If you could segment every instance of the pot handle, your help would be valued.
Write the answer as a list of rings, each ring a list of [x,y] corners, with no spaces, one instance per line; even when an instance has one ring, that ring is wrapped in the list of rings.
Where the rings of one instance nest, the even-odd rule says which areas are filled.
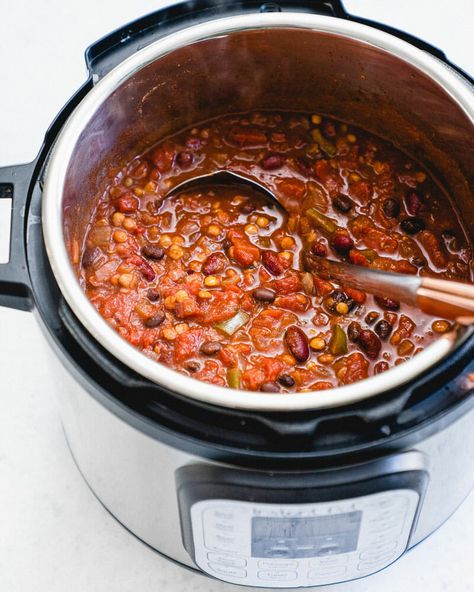
[[[6,261],[0,262],[0,305],[20,310],[27,311],[31,310],[33,306],[30,281],[26,258],[26,214],[30,182],[35,162],[31,163],[0,168],[0,218],[8,217],[7,223],[10,227],[6,234],[6,239],[5,243],[8,247],[9,254]],[[5,221],[0,219],[2,226]],[[3,230],[0,237],[4,236]]]

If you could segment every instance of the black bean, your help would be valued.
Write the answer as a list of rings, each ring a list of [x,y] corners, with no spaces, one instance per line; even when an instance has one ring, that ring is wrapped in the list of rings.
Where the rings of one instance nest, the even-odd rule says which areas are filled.
[[[141,254],[145,257],[149,259],[155,260],[159,260],[163,258],[165,253],[164,249],[158,246],[148,244],[143,246],[141,250]]]
[[[353,205],[353,204],[352,200],[348,197],[346,195],[340,194],[334,198],[333,202],[332,202],[334,207],[338,210],[343,213],[347,213],[348,212],[352,209]]]
[[[385,200],[383,204],[383,210],[385,214],[388,218],[397,218],[400,213],[400,205],[398,201],[392,198],[388,198],[390,199]]]
[[[254,290],[252,294],[254,299],[258,300],[256,301],[266,302],[270,303],[274,301],[276,295],[274,291],[266,288],[259,288],[255,290]]]
[[[365,320],[365,322],[370,325],[377,320],[380,315],[377,311],[371,311],[366,315]]]
[[[415,235],[426,227],[424,223],[420,218],[413,217],[413,218],[403,220],[400,225],[403,232],[410,235]]]
[[[200,365],[199,362],[192,360],[190,360],[184,365],[185,369],[193,373],[199,370],[200,369]]]
[[[147,292],[147,297],[151,302],[155,302],[159,300],[160,298],[160,294],[158,290],[154,288],[150,288]]]
[[[165,313],[162,311],[158,311],[155,315],[149,318],[144,321],[144,325],[149,328],[154,328],[162,324],[166,317]]]
[[[392,326],[388,321],[384,320],[381,320],[375,325],[374,330],[381,339],[385,339],[391,334],[392,330]]]
[[[282,386],[286,387],[290,387],[294,386],[295,382],[291,375],[287,374],[281,374],[278,379],[279,382]]]
[[[423,258],[421,257],[415,257],[417,256],[410,258],[410,262],[417,267],[423,267],[425,264],[425,262]]]
[[[347,301],[347,297],[345,293],[343,291],[339,290],[334,290],[330,295],[336,304],[338,303],[345,302]]]
[[[263,392],[274,393],[280,392],[280,390],[279,386],[275,383],[268,382],[270,383],[265,383],[261,386],[260,390]]]
[[[354,343],[358,341],[360,334],[362,329],[360,324],[358,322],[354,321],[349,324],[347,331],[348,338]]]
[[[201,346],[199,351],[203,354],[208,355],[214,355],[219,352],[222,347],[221,343],[220,343],[216,341],[205,341]]]

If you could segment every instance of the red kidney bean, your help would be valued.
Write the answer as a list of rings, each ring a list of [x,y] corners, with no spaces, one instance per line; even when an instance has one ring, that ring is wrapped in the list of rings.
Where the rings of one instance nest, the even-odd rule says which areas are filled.
[[[301,363],[306,361],[309,357],[310,353],[308,339],[305,333],[298,327],[294,325],[288,327],[285,334],[285,341],[289,350],[296,360]]]
[[[139,203],[137,198],[133,196],[132,191],[128,191],[124,194],[118,198],[117,203],[116,201],[118,210],[122,213],[131,213],[135,212],[138,208]]]
[[[212,275],[217,273],[221,273],[226,267],[226,258],[222,253],[216,252],[209,255],[205,261],[202,266],[202,273],[205,275]]]
[[[276,296],[275,292],[273,290],[265,288],[258,288],[254,290],[252,294],[254,299],[258,301],[270,303],[274,301]]]
[[[134,255],[127,260],[133,265],[136,266],[143,276],[147,281],[153,281],[156,276],[155,272],[151,266],[142,258],[137,255]]]
[[[162,311],[158,311],[155,315],[149,318],[144,321],[144,325],[148,328],[153,328],[157,327],[162,324],[166,317],[165,313]]]
[[[386,217],[391,218],[397,218],[400,213],[400,205],[398,201],[392,198],[388,198],[390,199],[385,200],[383,204],[383,210]]]
[[[214,355],[220,351],[222,347],[221,343],[220,343],[216,341],[205,341],[201,346],[199,350],[200,352],[201,353],[209,356]]]
[[[314,254],[320,257],[326,257],[328,252],[325,244],[319,241],[312,245],[311,249]]]
[[[155,245],[148,244],[143,246],[141,250],[141,254],[145,257],[154,260],[160,260],[164,257],[165,253],[164,249]]]
[[[87,268],[93,266],[96,261],[101,257],[102,253],[99,247],[87,247],[84,251],[82,258],[82,263],[83,267]]]
[[[275,393],[280,392],[280,388],[279,388],[278,384],[270,382],[262,384],[262,385],[260,389],[262,392]]]
[[[282,167],[284,163],[284,159],[283,156],[276,154],[272,154],[265,157],[261,162],[261,167],[265,170],[275,170]]]
[[[190,152],[182,151],[177,154],[176,159],[177,164],[181,167],[184,168],[188,167],[192,165],[194,160],[194,156]]]
[[[357,342],[360,347],[366,354],[369,358],[373,359],[377,358],[381,348],[381,341],[373,331],[366,329],[360,332]]]
[[[400,308],[400,303],[394,300],[385,297],[381,297],[375,296],[374,299],[378,305],[382,308],[386,310],[393,311],[398,311]]]
[[[277,255],[274,251],[265,250],[262,254],[262,262],[265,267],[272,275],[277,276],[283,273],[285,269]]]
[[[421,198],[416,192],[411,192],[406,195],[405,200],[406,207],[407,211],[411,216],[415,216],[423,211],[424,207],[423,202]]]
[[[336,233],[330,240],[331,245],[337,253],[344,256],[347,255],[354,245],[353,241],[348,235],[340,233]]]

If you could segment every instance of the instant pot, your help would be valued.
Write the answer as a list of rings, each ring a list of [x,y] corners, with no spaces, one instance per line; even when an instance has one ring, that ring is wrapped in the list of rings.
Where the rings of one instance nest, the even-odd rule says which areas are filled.
[[[136,21],[98,41],[85,52],[90,77],[67,104],[47,132],[42,149],[33,163],[0,169],[0,198],[12,202],[10,260],[0,266],[0,305],[33,311],[49,344],[64,428],[74,459],[92,490],[115,518],[151,547],[182,565],[227,582],[257,587],[286,588],[323,585],[367,576],[387,566],[441,525],[469,493],[474,481],[474,337],[471,330],[442,337],[415,358],[387,372],[355,384],[323,392],[288,395],[240,392],[195,381],[146,358],[111,329],[87,300],[77,280],[78,249],[97,196],[107,184],[109,165],[125,163],[132,153],[181,128],[219,114],[256,109],[290,109],[324,113],[355,124],[388,139],[424,163],[454,197],[471,239],[474,235],[472,183],[474,98],[471,78],[446,60],[442,52],[405,33],[348,15],[339,1],[285,1],[274,3],[194,0],[171,6]]]

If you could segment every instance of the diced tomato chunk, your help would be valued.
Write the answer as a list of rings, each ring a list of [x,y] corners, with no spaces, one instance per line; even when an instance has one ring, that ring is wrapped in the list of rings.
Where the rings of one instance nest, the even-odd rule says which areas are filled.
[[[170,171],[173,165],[177,152],[175,147],[170,143],[164,143],[153,150],[149,155],[150,159],[160,173],[165,173]]]
[[[298,274],[292,273],[280,279],[272,280],[274,281],[269,282],[268,286],[279,294],[291,294],[302,290],[302,285],[301,280]]]
[[[228,137],[229,141],[241,147],[253,147],[266,145],[267,137],[265,133],[259,129],[247,127],[235,127],[230,130]]]
[[[203,340],[203,328],[193,328],[177,336],[174,342],[174,358],[176,363],[181,363],[185,360],[197,354],[199,351],[200,346]]]
[[[133,194],[129,191],[124,194],[118,198],[116,202],[118,211],[122,213],[131,213],[135,212],[138,208],[139,203],[137,198],[133,196]]]
[[[259,390],[262,385],[268,382],[274,382],[285,367],[284,363],[280,360],[274,358],[270,358],[262,356],[255,356],[252,360],[252,364],[256,365],[247,369],[242,375],[242,381],[246,388],[253,390]]]
[[[368,377],[368,373],[369,363],[362,353],[355,352],[334,362],[334,368],[339,382],[343,384],[350,384]]]

